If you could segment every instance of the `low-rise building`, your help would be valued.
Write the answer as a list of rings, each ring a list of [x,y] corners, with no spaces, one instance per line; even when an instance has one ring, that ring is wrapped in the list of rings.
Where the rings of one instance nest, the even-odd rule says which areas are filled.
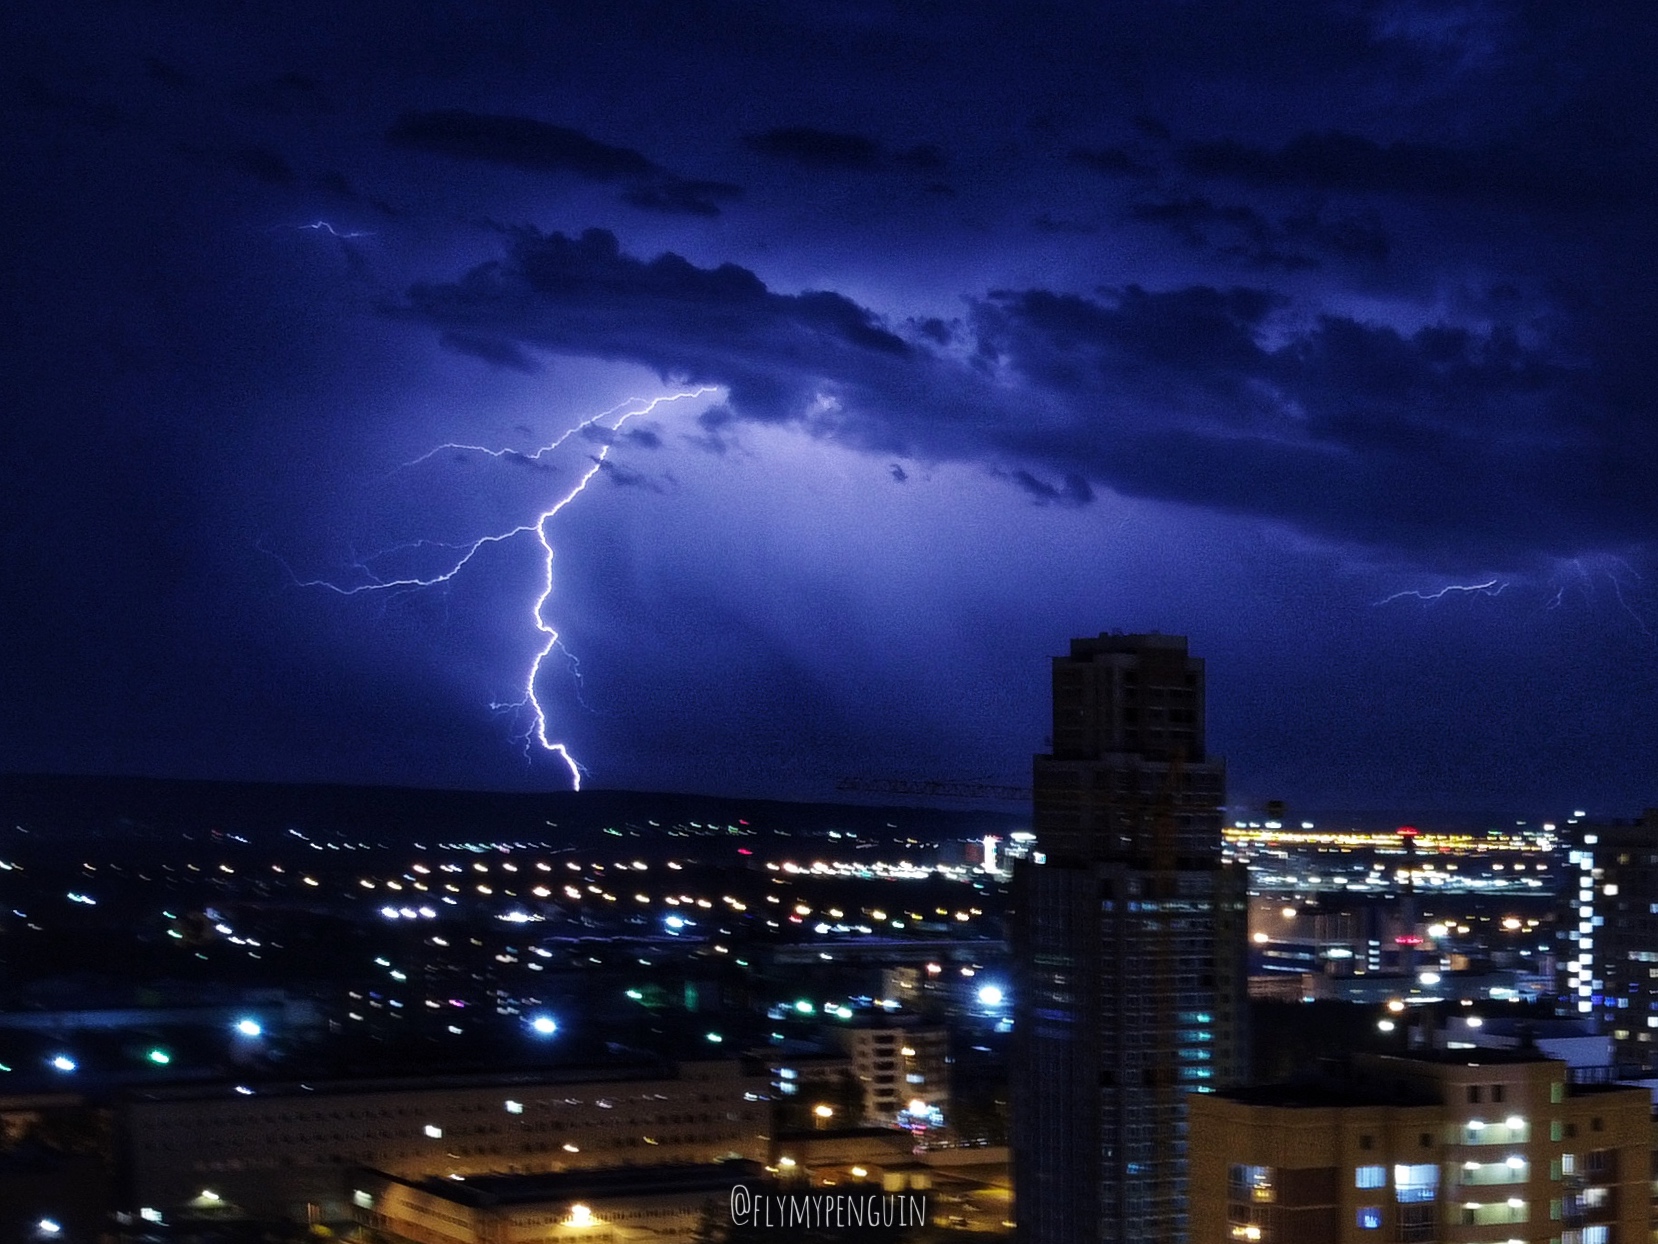
[[[728,1060],[626,1068],[551,1069],[546,1072],[406,1080],[369,1080],[247,1085],[219,1084],[148,1090],[132,1094],[122,1106],[121,1121],[133,1195],[140,1206],[164,1210],[200,1197],[203,1192],[256,1213],[315,1220],[345,1217],[346,1173],[367,1166],[397,1178],[421,1179],[708,1163],[732,1159],[765,1161],[771,1144],[767,1082],[761,1066]]]
[[[1377,1243],[1388,1241],[1469,1244],[1533,1241],[1543,1244],[1635,1244],[1648,1239],[1653,1135],[1648,1094],[1639,1088],[1570,1084],[1567,1065],[1532,1050],[1461,1049],[1446,1052],[1356,1058],[1349,1067],[1303,1083],[1239,1089],[1195,1097],[1189,1103],[1191,1241]]]
[[[862,1123],[873,1126],[892,1126],[900,1114],[924,1114],[935,1110],[947,1117],[949,1101],[949,1035],[945,1027],[923,1023],[917,1016],[902,1014],[876,1014],[839,1029],[838,1038],[849,1059],[854,1077],[862,1087]],[[913,1110],[914,1101],[922,1103],[922,1111]]]
[[[758,1162],[733,1162],[661,1166],[646,1171],[614,1169],[535,1175],[489,1176],[459,1180],[437,1178],[415,1179],[366,1169],[352,1175],[352,1215],[361,1226],[416,1244],[542,1244],[567,1240],[595,1244],[687,1244],[732,1219],[730,1207],[734,1185],[758,1192],[767,1188],[769,1176]]]

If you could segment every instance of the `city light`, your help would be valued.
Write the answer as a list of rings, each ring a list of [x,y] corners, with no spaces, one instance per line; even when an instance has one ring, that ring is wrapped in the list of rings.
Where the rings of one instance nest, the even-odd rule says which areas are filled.
[[[533,1032],[541,1036],[550,1036],[555,1034],[558,1030],[557,1022],[549,1016],[543,1015],[538,1015],[529,1020],[529,1025]]]
[[[263,1026],[254,1018],[244,1018],[235,1023],[235,1031],[242,1036],[250,1038],[259,1038],[263,1033]]]
[[[562,1225],[574,1228],[583,1228],[595,1225],[598,1221],[593,1214],[590,1208],[584,1204],[576,1203],[571,1206],[568,1217]]]
[[[74,1072],[78,1065],[75,1060],[66,1055],[59,1054],[50,1059],[50,1065],[57,1070],[65,1073]]]
[[[1001,1005],[1004,999],[1004,992],[1000,987],[993,985],[986,985],[979,988],[977,992],[978,1002],[988,1007],[997,1007]]]
[[[149,1050],[146,1056],[151,1063],[162,1066],[170,1065],[171,1057],[167,1050],[157,1047]]]

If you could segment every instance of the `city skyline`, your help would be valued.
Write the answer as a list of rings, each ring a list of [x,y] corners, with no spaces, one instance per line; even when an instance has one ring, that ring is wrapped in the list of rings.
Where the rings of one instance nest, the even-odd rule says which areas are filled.
[[[573,784],[825,800],[841,776],[1022,782],[1047,730],[1047,664],[1071,636],[1115,630],[1185,635],[1209,663],[1208,740],[1240,805],[1627,818],[1651,803],[1658,702],[1650,274],[1653,109],[1633,5],[1576,12],[1288,6],[976,6],[608,6],[602,11],[439,8],[27,11],[5,17],[10,287],[4,339],[6,600],[0,768],[56,772],[553,790]]]

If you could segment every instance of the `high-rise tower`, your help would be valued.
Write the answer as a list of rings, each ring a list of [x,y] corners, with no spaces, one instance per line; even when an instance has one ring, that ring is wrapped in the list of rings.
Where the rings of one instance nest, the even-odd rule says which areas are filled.
[[[1247,902],[1242,872],[1223,865],[1221,827],[1225,767],[1206,751],[1203,660],[1189,656],[1183,636],[1104,635],[1072,641],[1070,654],[1053,660],[1053,751],[1034,760],[1035,854],[1016,871],[1014,936],[1019,975],[1016,1004],[1013,1110],[1020,1237],[1031,1244],[1074,1244],[1077,1240],[1185,1242],[1186,1095],[1234,1082],[1242,1073]]]

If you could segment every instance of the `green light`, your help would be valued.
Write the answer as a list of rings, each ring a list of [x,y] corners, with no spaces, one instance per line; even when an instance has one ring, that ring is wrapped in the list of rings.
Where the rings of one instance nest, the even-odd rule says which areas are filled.
[[[636,989],[630,989],[626,991],[626,996],[631,999],[636,1001],[640,1001],[644,998],[642,992]]]
[[[147,1054],[148,1060],[154,1064],[164,1066],[170,1064],[171,1060],[170,1054],[166,1051],[158,1047],[150,1049]]]
[[[794,1004],[797,1011],[803,1014],[812,1014],[815,1008],[812,1003],[804,999],[800,999]]]

